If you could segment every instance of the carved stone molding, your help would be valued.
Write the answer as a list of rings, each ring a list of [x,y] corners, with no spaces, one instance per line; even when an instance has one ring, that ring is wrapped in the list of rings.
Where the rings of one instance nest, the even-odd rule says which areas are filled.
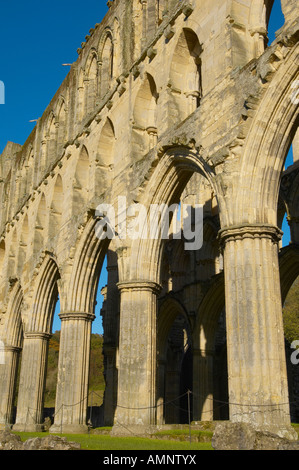
[[[268,224],[249,224],[243,225],[241,224],[221,229],[218,234],[219,245],[223,248],[226,243],[231,241],[242,240],[246,238],[260,238],[258,239],[265,238],[271,239],[274,243],[278,243],[281,240],[283,233],[278,227]]]

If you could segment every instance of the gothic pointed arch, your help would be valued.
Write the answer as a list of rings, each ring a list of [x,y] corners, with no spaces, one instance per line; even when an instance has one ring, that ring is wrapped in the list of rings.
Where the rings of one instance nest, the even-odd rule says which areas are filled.
[[[102,194],[110,185],[113,178],[114,156],[116,142],[115,131],[114,126],[111,120],[107,118],[102,128],[100,135],[95,164],[96,165],[95,180],[95,189],[97,194]]]
[[[65,311],[94,313],[96,297],[97,287],[102,266],[110,241],[107,237],[105,240],[100,240],[96,235],[97,220],[94,218],[90,218],[87,223],[83,232],[76,246],[76,255],[72,267],[69,288],[70,295],[68,296],[67,303],[64,307]]]
[[[86,92],[85,85],[85,74],[83,68],[81,67],[79,71],[78,78],[78,91],[77,95],[76,112],[78,121],[80,121],[83,119],[85,112],[85,96]]]
[[[42,193],[39,202],[35,219],[35,226],[33,244],[33,249],[34,253],[38,253],[43,247],[45,239],[47,227],[47,209],[46,198],[44,193]]]
[[[183,191],[194,172],[199,172],[210,181],[212,187],[215,194],[221,205],[221,190],[215,182],[214,174],[210,167],[202,161],[196,150],[192,150],[187,146],[174,146],[165,151],[158,164],[154,169],[147,184],[147,190],[140,202],[150,210],[151,205],[166,205],[169,209],[174,204],[178,204]],[[159,283],[160,281],[160,270],[161,262],[165,241],[157,236],[148,239],[146,235],[148,232],[148,224],[145,224],[140,238],[132,243],[130,263],[131,271],[129,276],[133,279],[147,279]]]
[[[114,46],[112,33],[108,28],[103,34],[103,36],[100,41],[99,52],[99,57],[101,66],[100,83],[100,92],[102,99],[107,94],[110,88],[113,76],[114,76]]]
[[[60,96],[57,105],[56,115],[57,117],[57,156],[59,157],[62,155],[65,142],[67,142],[68,133],[67,132],[67,106],[66,99],[64,96]]]
[[[73,188],[73,212],[76,213],[81,212],[83,207],[86,203],[88,199],[89,184],[90,178],[90,163],[89,154],[87,148],[83,145],[80,150],[76,165],[74,177]]]
[[[202,48],[195,32],[188,28],[184,28],[177,42],[172,58],[170,70],[168,87],[170,92],[169,116],[173,123],[182,121],[192,113],[199,106],[202,93],[201,70],[201,60]]]
[[[24,266],[26,259],[29,241],[29,223],[28,214],[25,214],[22,225],[20,236],[20,243],[18,259],[18,271],[21,274],[24,269]]]
[[[46,134],[47,141],[46,164],[46,168],[49,168],[57,158],[57,145],[58,125],[57,120],[55,115],[54,112],[51,112],[48,119]]]
[[[99,81],[98,76],[98,59],[96,50],[92,49],[88,57],[85,68],[86,94],[85,92],[86,98],[86,113],[89,114],[95,109],[97,96],[98,96],[98,85]]]
[[[38,272],[36,276],[32,281],[31,290],[33,298],[33,309],[27,321],[27,330],[31,332],[40,332],[50,334],[51,332],[54,311],[58,296],[58,281],[60,277],[59,269],[55,260],[51,255],[45,253],[43,261],[38,269]]]
[[[138,159],[145,154],[156,145],[158,133],[157,126],[157,108],[158,96],[156,84],[154,78],[148,73],[147,73],[140,87],[135,100],[133,112],[132,144],[133,146],[133,158]]]
[[[49,233],[50,239],[58,235],[61,225],[64,206],[64,195],[63,182],[62,178],[60,174],[56,175],[56,179],[53,191],[52,201],[50,207],[50,212],[49,216],[50,218],[49,229]]]
[[[17,265],[18,247],[18,237],[17,228],[15,227],[12,232],[10,244],[9,248],[8,261],[8,276],[12,276],[16,274]]]
[[[18,348],[21,348],[22,344],[23,328],[22,312],[23,298],[23,292],[20,284],[17,280],[9,293],[9,298],[6,311],[4,318],[4,323],[2,327],[2,332],[1,337],[6,345]]]
[[[298,77],[298,44],[289,53],[284,63],[279,68],[259,105],[259,111],[252,119],[242,155],[240,171],[238,178],[239,183],[237,189],[239,196],[234,198],[233,204],[230,209],[231,223],[252,223],[277,224],[277,208],[281,176],[286,158],[290,147],[298,128],[299,116],[299,108],[291,101],[293,84]],[[254,173],[259,172],[259,178],[254,179],[252,168],[256,168]],[[255,211],[248,211],[248,207],[255,208]],[[261,207],[268,207],[265,212]]]

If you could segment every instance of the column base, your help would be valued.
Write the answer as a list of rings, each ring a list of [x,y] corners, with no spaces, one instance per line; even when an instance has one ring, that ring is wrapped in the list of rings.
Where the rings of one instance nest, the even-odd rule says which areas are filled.
[[[58,424],[54,424],[50,427],[49,432],[51,434],[87,434],[88,432],[88,427],[87,425],[79,424],[64,424],[60,425]]]
[[[43,424],[29,424],[17,423],[12,426],[12,430],[16,432],[42,432],[45,430]]]
[[[7,431],[12,429],[13,425],[14,424],[0,423],[0,431]]]

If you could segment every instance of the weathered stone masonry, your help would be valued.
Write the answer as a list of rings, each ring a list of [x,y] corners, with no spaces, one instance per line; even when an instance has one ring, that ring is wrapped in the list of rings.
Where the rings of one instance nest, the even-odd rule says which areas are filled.
[[[282,318],[282,302],[298,273],[298,134],[298,103],[294,98],[294,83],[298,78],[298,3],[294,0],[281,0],[285,21],[273,44],[267,46],[267,28],[273,0],[195,0],[191,1],[113,0],[103,21],[90,30],[68,75],[23,146],[8,142],[0,161],[1,218],[0,223],[0,336],[5,348],[5,361],[0,366],[0,425],[20,429],[41,429],[43,422],[43,395],[46,373],[47,350],[58,293],[60,298],[61,338],[54,424],[50,431],[81,432],[87,429],[87,405],[90,338],[98,282],[104,257],[108,258],[108,281],[104,293],[103,315],[106,386],[104,405],[104,422],[113,426],[113,433],[145,431],[160,424],[184,422],[183,401],[171,408],[168,403],[192,390],[192,420],[230,419],[291,437],[289,395]],[[104,203],[117,205],[118,196],[126,197],[128,205],[185,203],[204,205],[203,247],[198,251],[185,251],[183,239],[117,239],[100,241],[95,235],[97,205]],[[291,230],[291,245],[281,250],[281,223],[286,211]],[[13,422],[13,400],[19,356],[22,354],[16,418]],[[294,164],[284,172],[284,161],[293,141]],[[229,401],[229,410],[217,405]]]

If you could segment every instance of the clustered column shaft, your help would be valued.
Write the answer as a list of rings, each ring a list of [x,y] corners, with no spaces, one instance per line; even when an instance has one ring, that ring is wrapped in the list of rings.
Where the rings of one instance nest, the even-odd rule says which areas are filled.
[[[156,421],[156,323],[157,297],[160,287],[154,282],[137,281],[120,283],[119,287],[121,295],[120,306],[120,329],[119,352],[118,399],[115,421],[115,427],[125,425],[135,426],[142,425],[154,425]]]
[[[247,422],[259,429],[274,429],[275,425],[288,427],[290,423],[288,390],[283,327],[281,296],[279,287],[278,245],[281,235],[280,230],[273,226],[262,225],[233,227],[220,232],[220,239],[224,248],[224,264],[226,309],[228,363],[230,415],[230,420],[234,422]]]
[[[88,385],[90,350],[91,324],[94,318],[94,314],[88,313],[75,313],[60,313],[61,323],[60,349],[59,354],[58,373],[54,425],[50,428],[50,432],[55,432],[59,431],[66,432],[87,432],[87,426],[86,421],[88,401]]]

